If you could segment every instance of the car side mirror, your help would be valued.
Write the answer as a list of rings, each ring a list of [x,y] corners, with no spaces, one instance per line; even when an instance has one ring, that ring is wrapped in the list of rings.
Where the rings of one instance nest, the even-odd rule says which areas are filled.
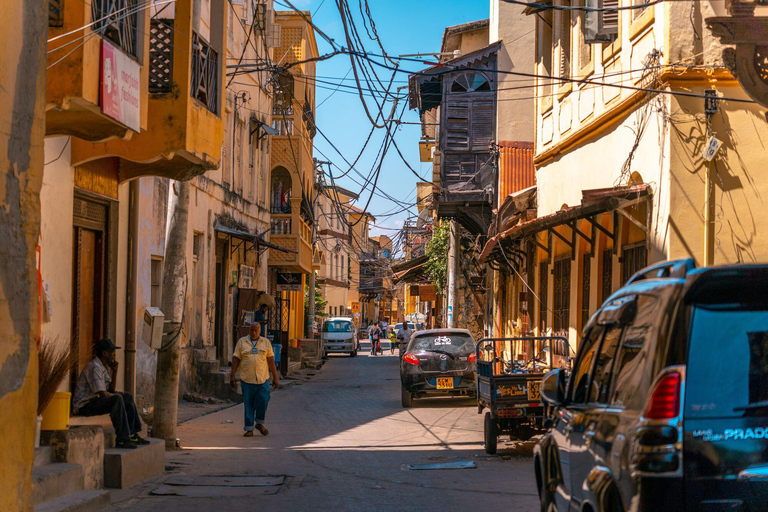
[[[561,369],[556,369],[545,374],[541,381],[540,389],[540,393],[542,401],[549,406],[558,407],[563,405],[565,401],[565,371]]]

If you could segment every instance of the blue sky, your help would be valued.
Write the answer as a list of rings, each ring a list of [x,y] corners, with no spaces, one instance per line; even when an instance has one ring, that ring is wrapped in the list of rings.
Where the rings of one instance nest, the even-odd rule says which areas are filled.
[[[434,0],[427,2],[399,0],[368,0],[378,33],[388,54],[393,55],[433,52],[438,52],[445,27],[487,18],[489,11],[489,0]],[[316,121],[319,128],[349,161],[353,161],[360,151],[371,127],[355,90],[342,88],[335,92],[336,84],[355,85],[348,55],[339,55],[317,65]],[[402,201],[415,202],[416,180],[392,147],[385,159],[377,188]],[[344,41],[341,19],[334,0],[290,0],[298,8],[311,11],[315,25],[340,44]],[[401,125],[395,139],[409,163],[424,178],[431,179],[431,165],[419,161],[417,141],[420,137],[420,127],[416,125]],[[377,217],[377,225],[382,228],[371,230],[373,234],[394,234],[391,229],[400,227],[408,212],[389,216],[384,215],[402,208],[388,199],[374,195],[368,210]],[[356,167],[366,177],[371,170],[384,137],[384,130],[377,130]],[[346,170],[347,166],[339,154],[318,134],[314,139],[315,157],[321,160],[329,160]],[[378,52],[377,43],[368,40],[359,17],[358,1],[350,0],[349,5],[357,15],[357,25],[368,51]],[[347,178],[341,178],[338,183],[354,191],[359,191],[362,186]],[[407,74],[398,73],[392,88],[407,85]],[[414,71],[428,66],[414,62],[404,62],[401,68]],[[406,110],[403,121],[418,122],[418,117],[414,111]],[[330,51],[330,45],[318,36],[320,54]],[[363,208],[370,194],[370,185],[356,205]],[[285,9],[279,0],[275,0],[275,10]],[[383,69],[382,79],[390,79],[390,73]],[[362,184],[362,179],[352,173],[355,179]],[[342,172],[334,168],[334,176]],[[369,106],[376,106],[369,98]]]

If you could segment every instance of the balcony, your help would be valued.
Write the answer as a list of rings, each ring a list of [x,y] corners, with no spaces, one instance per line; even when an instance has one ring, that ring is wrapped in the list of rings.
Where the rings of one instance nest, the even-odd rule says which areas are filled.
[[[211,0],[209,12],[202,11],[199,23],[193,23],[192,14],[193,0],[177,0],[167,13],[159,12],[150,21],[147,17],[147,49],[145,53],[147,83],[145,96],[148,107],[146,128],[128,140],[110,140],[99,144],[72,139],[72,161],[74,166],[105,158],[117,160],[120,181],[151,175],[179,179],[188,179],[218,167],[223,139],[223,122],[222,118],[225,71],[222,59],[227,18],[223,0]]]
[[[272,243],[297,252],[295,253],[270,251],[269,260],[269,266],[280,267],[294,272],[309,273],[312,269],[312,258],[311,227],[299,216],[301,199],[291,199],[292,206],[291,213],[271,214],[271,226],[269,240]]]
[[[90,2],[65,2],[61,0],[49,0],[49,19],[46,88],[46,136],[67,135],[90,141],[100,141],[116,138],[128,138],[147,126],[147,67],[142,65],[145,60],[148,38],[149,10],[140,8],[139,0],[94,0]]]

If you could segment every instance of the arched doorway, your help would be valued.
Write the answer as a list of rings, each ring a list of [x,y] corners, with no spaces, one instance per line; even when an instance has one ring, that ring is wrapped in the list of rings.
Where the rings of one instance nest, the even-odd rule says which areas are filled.
[[[272,171],[271,184],[271,213],[278,214],[287,214],[291,213],[291,204],[290,202],[292,190],[292,180],[289,171],[283,167],[277,167]]]

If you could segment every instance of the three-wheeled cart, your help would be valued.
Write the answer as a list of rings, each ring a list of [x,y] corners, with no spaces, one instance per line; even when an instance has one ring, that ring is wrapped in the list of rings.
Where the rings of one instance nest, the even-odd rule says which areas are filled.
[[[540,398],[540,382],[544,374],[553,369],[568,366],[568,340],[562,337],[516,337],[512,338],[482,338],[476,345],[478,415],[488,408],[484,420],[484,437],[485,451],[489,454],[496,453],[498,435],[510,435],[513,439],[526,440],[544,431],[545,410]]]

